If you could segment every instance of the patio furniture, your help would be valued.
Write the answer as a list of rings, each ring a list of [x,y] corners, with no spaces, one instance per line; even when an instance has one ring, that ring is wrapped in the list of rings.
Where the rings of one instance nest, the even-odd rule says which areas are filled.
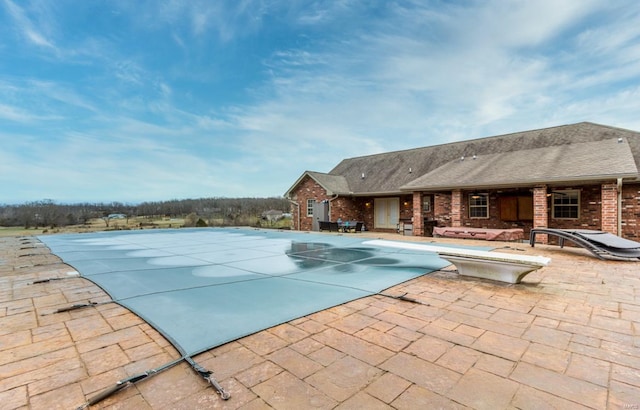
[[[338,222],[324,221],[318,221],[319,223],[319,230],[322,231],[338,232],[340,231],[340,227]]]
[[[617,236],[606,232],[594,230],[574,230],[543,228],[533,228],[530,234],[530,245],[534,248],[536,235],[541,234],[553,235],[558,237],[560,248],[564,247],[565,240],[569,240],[575,244],[588,250],[599,259],[605,259],[608,257],[630,259],[640,259],[640,243]]]
[[[340,231],[344,233],[356,233],[361,232],[363,224],[363,222],[353,221],[347,221],[343,222],[338,222],[339,230]]]

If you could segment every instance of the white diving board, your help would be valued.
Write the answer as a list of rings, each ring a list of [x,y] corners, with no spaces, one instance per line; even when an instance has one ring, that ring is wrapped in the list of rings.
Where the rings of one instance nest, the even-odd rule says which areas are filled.
[[[439,246],[416,243],[381,240],[371,240],[363,243],[363,245],[386,247],[437,253],[440,257],[449,261],[456,266],[460,275],[475,277],[494,280],[515,284],[520,282],[524,276],[531,272],[548,265],[552,259],[546,257],[525,255],[517,255],[505,253],[484,251],[460,248]]]

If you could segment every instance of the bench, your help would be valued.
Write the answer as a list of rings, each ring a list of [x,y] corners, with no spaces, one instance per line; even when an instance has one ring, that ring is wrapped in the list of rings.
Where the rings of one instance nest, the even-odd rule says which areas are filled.
[[[319,230],[322,231],[338,232],[339,230],[339,226],[337,222],[323,221],[318,221],[319,225]]]
[[[415,243],[398,242],[383,240],[372,240],[363,242],[364,245],[388,247],[438,253],[436,254],[455,265],[460,275],[500,281],[515,284],[521,282],[522,278],[531,272],[548,265],[552,259],[540,256],[520,255],[460,248],[438,246]]]

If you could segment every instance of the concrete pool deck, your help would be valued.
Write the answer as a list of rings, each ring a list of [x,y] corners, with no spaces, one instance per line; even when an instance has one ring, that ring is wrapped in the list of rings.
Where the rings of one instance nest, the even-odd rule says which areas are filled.
[[[640,408],[640,262],[600,261],[581,249],[550,246],[438,238],[441,243],[504,247],[500,252],[551,257],[551,264],[526,276],[521,284],[514,285],[463,277],[448,271],[435,272],[394,287],[384,293],[411,297],[421,304],[380,296],[369,296],[280,325],[199,354],[195,361],[209,369],[231,396],[226,402],[184,362],[120,392],[90,408],[181,409],[227,408],[232,409],[386,409],[451,408],[502,409],[578,408],[609,409]],[[70,269],[44,247],[28,247],[24,237],[0,237],[0,401],[2,409],[74,409],[121,379],[164,364],[180,356],[172,346],[148,324],[115,303],[54,314],[57,309],[80,303],[108,301],[108,296],[97,286],[83,278],[68,278],[33,284],[38,280],[66,277]],[[430,242],[432,238],[366,233],[366,237]]]

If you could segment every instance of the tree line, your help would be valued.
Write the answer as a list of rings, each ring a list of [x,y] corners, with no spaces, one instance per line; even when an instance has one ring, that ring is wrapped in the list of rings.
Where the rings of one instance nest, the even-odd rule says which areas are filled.
[[[178,218],[196,215],[205,221],[217,221],[221,224],[228,225],[253,225],[249,221],[254,221],[267,211],[274,210],[285,212],[290,212],[290,202],[284,198],[209,198],[173,200],[127,204],[118,202],[98,203],[59,204],[52,200],[47,199],[16,205],[0,205],[0,226],[22,226],[26,228],[49,227],[60,227],[86,224],[91,220],[97,218],[104,219],[108,225],[109,216],[119,214],[128,218],[139,217],[157,218],[161,217]]]

